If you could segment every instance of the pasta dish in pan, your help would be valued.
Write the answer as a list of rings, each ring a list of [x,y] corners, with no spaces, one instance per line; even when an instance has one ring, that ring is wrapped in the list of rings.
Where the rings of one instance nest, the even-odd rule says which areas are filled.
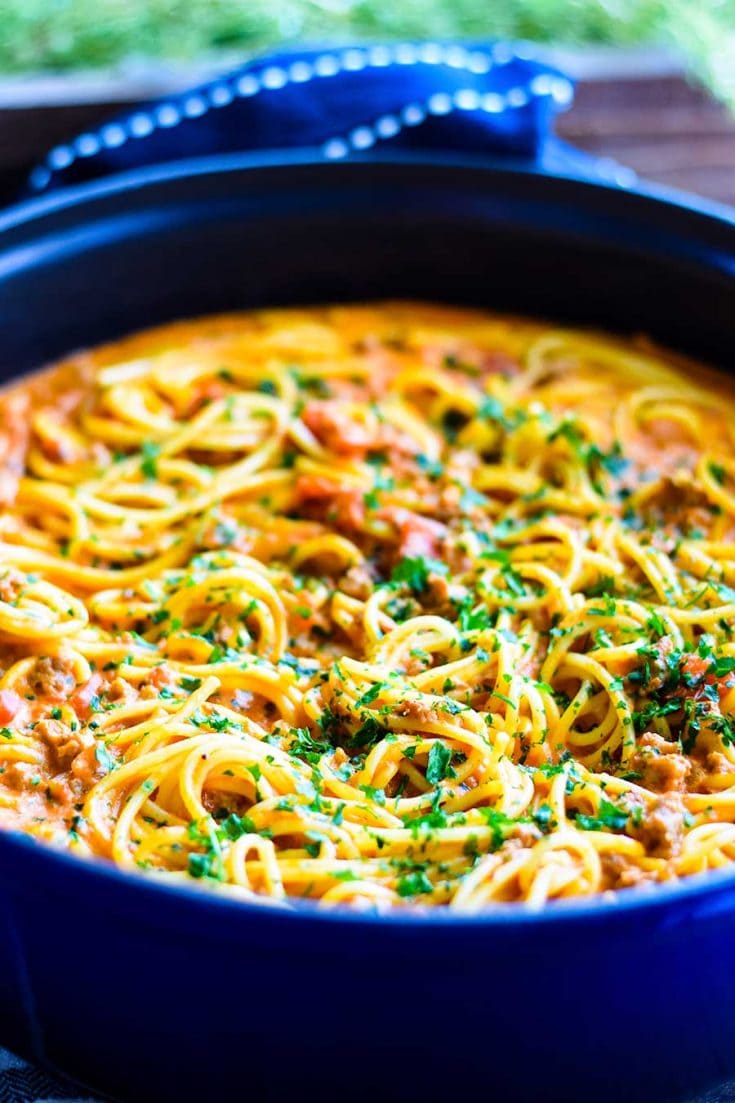
[[[0,394],[0,823],[62,847],[169,878],[206,883],[254,900],[307,898],[362,907],[445,906],[467,912],[505,901],[544,902],[676,878],[735,860],[735,406],[725,382],[648,346],[509,317],[410,303],[257,312],[172,324],[74,357]]]

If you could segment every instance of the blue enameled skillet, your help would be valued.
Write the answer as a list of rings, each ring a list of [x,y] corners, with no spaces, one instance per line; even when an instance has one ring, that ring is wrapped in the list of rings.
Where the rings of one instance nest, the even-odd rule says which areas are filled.
[[[718,873],[651,890],[551,907],[537,915],[511,905],[474,918],[403,913],[382,917],[251,905],[59,854],[23,836],[0,834],[0,1043],[103,1091],[137,1103],[221,1099],[354,1101],[533,1100],[563,1103],[680,1100],[735,1073],[735,874]],[[143,171],[29,203],[0,216],[0,380],[10,379],[70,350],[168,319],[251,305],[400,296],[478,304],[649,335],[727,368],[735,341],[735,224],[729,212],[668,195],[636,193],[491,163],[406,159],[337,164],[280,155],[272,158],[231,157]]]

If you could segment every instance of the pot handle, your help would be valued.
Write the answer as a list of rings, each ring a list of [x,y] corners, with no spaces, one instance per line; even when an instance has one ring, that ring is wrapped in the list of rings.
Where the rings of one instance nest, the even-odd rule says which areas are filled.
[[[535,171],[575,176],[630,187],[636,175],[608,160],[595,159],[559,141],[552,132],[555,115],[571,106],[575,85],[562,71],[545,63],[530,44],[492,41],[480,43],[411,42],[333,47],[283,52],[254,58],[236,70],[172,97],[154,101],[112,118],[94,131],[85,132],[52,149],[30,175],[26,195],[35,196],[72,183],[76,184],[142,166],[217,154],[302,149],[329,160],[383,156],[394,151],[441,159],[449,155],[511,159]]]

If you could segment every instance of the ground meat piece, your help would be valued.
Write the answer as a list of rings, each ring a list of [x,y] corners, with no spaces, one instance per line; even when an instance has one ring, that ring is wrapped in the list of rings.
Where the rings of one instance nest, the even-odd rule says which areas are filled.
[[[159,664],[152,669],[148,679],[151,684],[158,689],[172,685],[176,678],[175,673],[166,664]]]
[[[103,771],[97,755],[97,745],[94,739],[90,734],[89,741],[75,757],[71,763],[70,771],[73,777],[81,783],[85,790],[92,786]]]
[[[0,600],[9,603],[13,603],[17,600],[20,593],[27,584],[25,576],[21,573],[13,568],[8,568],[1,573],[0,578]]]
[[[336,767],[340,767],[349,762],[349,757],[342,747],[336,747],[333,756],[333,762]]]
[[[730,775],[735,774],[735,765],[723,754],[717,751],[713,751],[708,754],[705,761],[705,768],[707,773],[719,775]]]
[[[620,889],[634,886],[646,879],[646,873],[635,862],[635,860],[624,854],[613,852],[605,852],[600,855],[604,889]]]
[[[436,722],[437,718],[435,706],[433,704],[414,698],[407,698],[397,704],[393,711],[396,716],[406,717],[417,720],[422,723]]]
[[[41,720],[36,724],[35,731],[52,750],[56,762],[60,768],[66,768],[71,761],[85,748],[94,744],[94,740],[90,733],[79,730],[74,731],[65,723],[61,721],[47,718]]]
[[[19,762],[13,762],[7,765],[2,775],[2,780],[9,788],[19,791],[35,788],[39,774],[37,765],[31,763]]]
[[[366,565],[361,563],[353,566],[344,574],[339,583],[339,589],[344,593],[359,600],[365,601],[371,594],[375,584],[370,572]]]
[[[672,858],[679,854],[682,846],[684,829],[684,810],[680,795],[671,791],[657,798],[648,808],[643,810],[640,823],[632,829],[632,834],[642,842],[648,854],[653,857]]]
[[[136,694],[133,686],[132,686],[122,678],[118,676],[112,681],[107,692],[108,699],[111,701],[126,703],[135,699]]]
[[[639,775],[641,784],[647,788],[656,792],[685,791],[692,771],[691,761],[681,753],[679,742],[669,742],[657,733],[647,731],[640,738],[637,749],[630,762],[630,770]]]
[[[42,656],[37,659],[28,676],[28,684],[34,694],[41,697],[51,697],[59,699],[66,699],[73,690],[76,683],[69,661],[61,657],[55,656]]]
[[[690,771],[687,780],[687,788],[689,792],[700,792],[706,775],[706,771],[699,761],[690,760]]]
[[[645,504],[641,512],[648,525],[654,530],[662,526],[666,527],[664,535],[686,534],[695,529],[708,531],[712,521],[712,507],[704,491],[695,484],[688,472],[682,471],[662,478],[661,483],[655,494]]]

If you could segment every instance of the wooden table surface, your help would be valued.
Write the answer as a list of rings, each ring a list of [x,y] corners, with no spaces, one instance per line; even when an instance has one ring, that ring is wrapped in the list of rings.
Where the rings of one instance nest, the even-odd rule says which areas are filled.
[[[558,119],[558,133],[573,144],[590,152],[610,157],[635,169],[641,176],[735,205],[735,117],[703,91],[690,85],[678,75],[582,81],[578,86],[574,106]],[[39,107],[0,108],[0,201],[9,200],[31,168],[52,146],[94,126],[130,105],[122,100],[114,103],[90,102]]]
[[[674,76],[621,81],[596,81],[579,84],[573,108],[559,119],[558,133],[572,144],[596,154],[608,156],[636,170],[642,177],[735,205],[735,118],[728,109],[713,100],[706,92],[687,83],[683,78]]]

